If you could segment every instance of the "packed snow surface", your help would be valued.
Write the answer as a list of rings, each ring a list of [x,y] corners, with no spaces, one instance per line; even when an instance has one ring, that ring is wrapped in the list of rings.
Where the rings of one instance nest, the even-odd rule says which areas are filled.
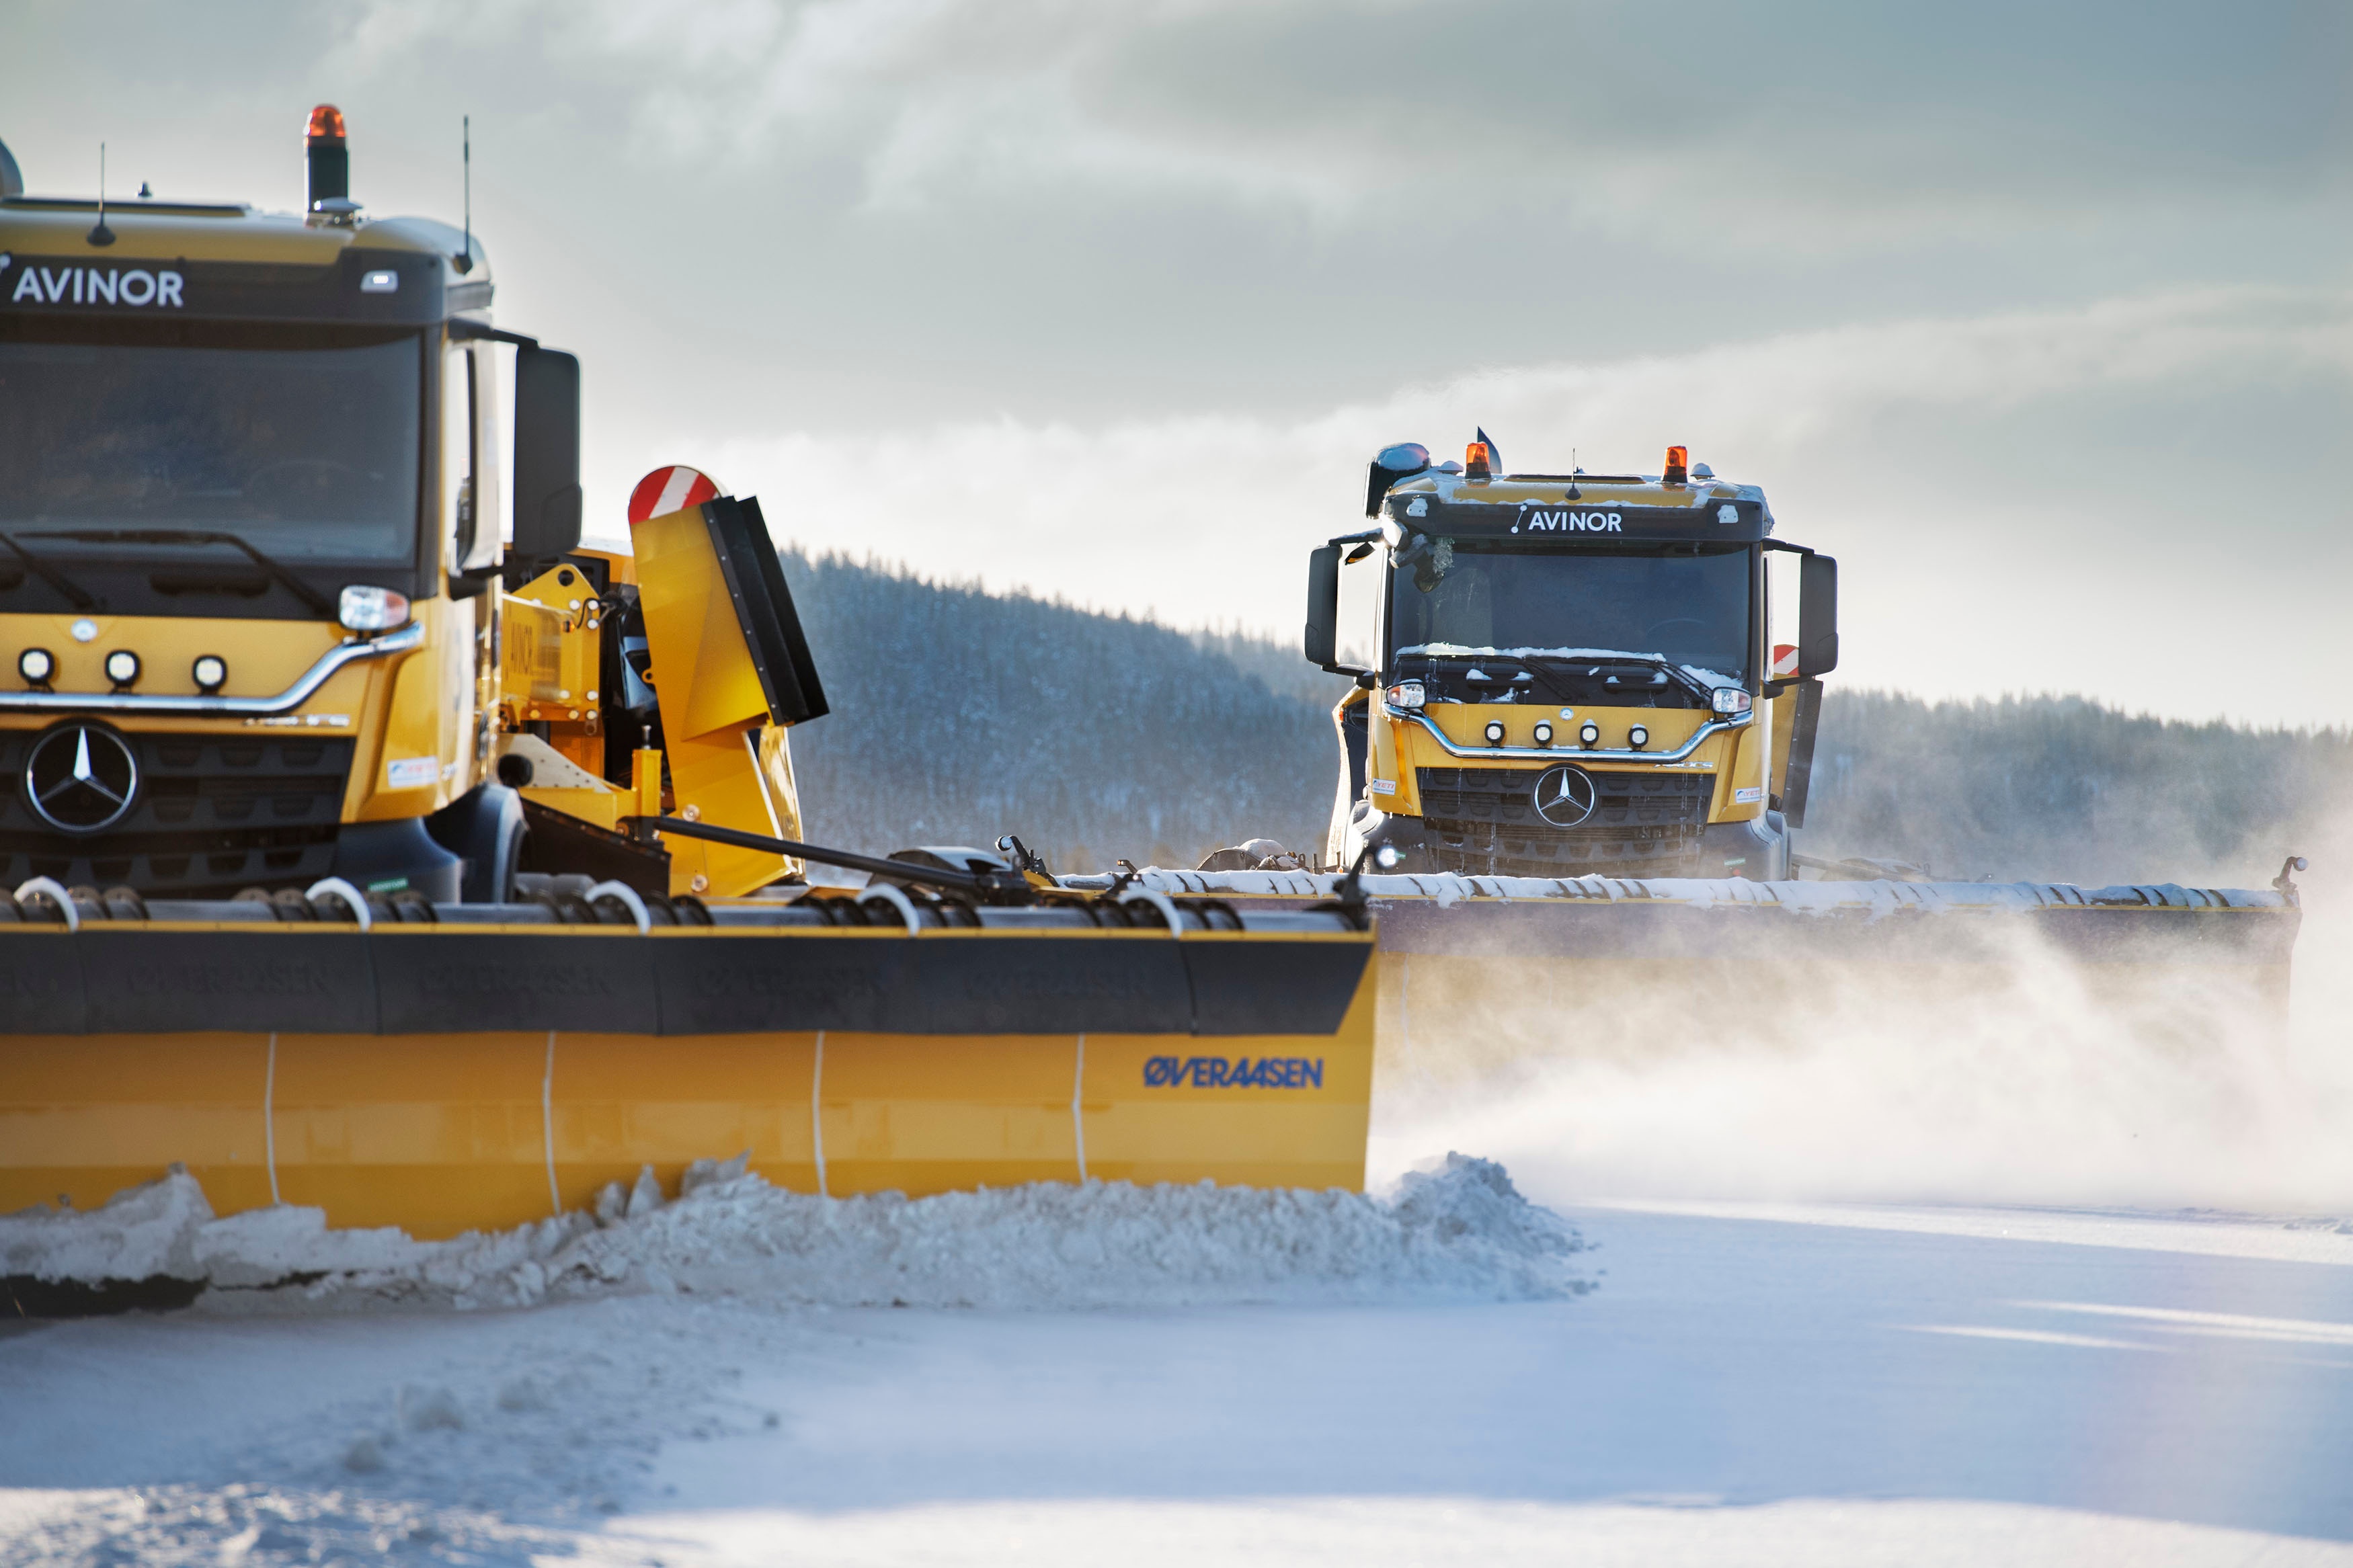
[[[83,1214],[37,1209],[0,1219],[0,1274],[87,1283],[165,1275],[228,1289],[308,1279],[272,1297],[348,1306],[396,1300],[497,1307],[618,1290],[742,1292],[797,1304],[1024,1308],[1415,1299],[1535,1300],[1574,1295],[1587,1286],[1569,1263],[1583,1245],[1573,1227],[1521,1197],[1500,1164],[1451,1153],[1434,1171],[1409,1173],[1388,1199],[1345,1192],[1113,1183],[1048,1184],[909,1199],[894,1193],[830,1199],[776,1189],[736,1160],[690,1166],[672,1202],[647,1171],[633,1189],[608,1188],[593,1214],[574,1213],[509,1231],[421,1244],[395,1230],[332,1232],[318,1210],[281,1205],[216,1219],[195,1180],[178,1171]]]

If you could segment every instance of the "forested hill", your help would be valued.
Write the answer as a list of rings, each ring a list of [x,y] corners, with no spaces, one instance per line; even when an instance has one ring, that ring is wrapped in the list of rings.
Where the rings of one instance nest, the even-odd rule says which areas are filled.
[[[1901,694],[1831,689],[1825,702],[1802,851],[1824,856],[1891,855],[1925,864],[1937,876],[2107,883],[2179,880],[2265,886],[2286,855],[2352,839],[2337,823],[2353,798],[2348,781],[2353,739],[2344,729],[2289,732],[2129,716],[2080,697],[2039,697],[1932,704]]]
[[[1101,868],[1120,858],[1189,866],[1210,848],[1256,836],[1320,852],[1334,796],[1337,756],[1328,709],[1345,685],[1309,668],[1292,647],[1238,634],[1196,634],[1019,595],[997,595],[850,561],[786,552],[783,563],[834,710],[792,736],[808,835],[816,841],[877,853],[920,843],[987,845],[1012,830],[1064,870]],[[2317,845],[2353,757],[2347,731],[2277,732],[2133,718],[2073,697],[1940,704],[1833,685],[1822,723],[1810,815],[1799,847],[1820,856],[1873,855],[1925,862],[1936,876],[2112,882],[2170,879],[2267,883],[2284,853]]]
[[[1015,832],[1062,870],[1105,868],[1116,858],[1189,867],[1210,848],[1255,836],[1321,851],[1335,788],[1335,742],[1327,708],[1299,679],[1276,691],[1257,672],[1283,664],[1263,641],[1229,653],[1165,626],[1023,596],[999,596],[830,557],[784,552],[784,566],[833,711],[791,736],[807,831],[814,840],[877,853],[917,844],[992,845],[998,833]],[[1293,654],[1286,662],[1334,687]]]

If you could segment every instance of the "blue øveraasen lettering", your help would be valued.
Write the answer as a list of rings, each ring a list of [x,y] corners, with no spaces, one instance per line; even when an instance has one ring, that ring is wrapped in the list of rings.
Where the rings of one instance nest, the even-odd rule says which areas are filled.
[[[1147,1087],[1301,1089],[1323,1087],[1324,1058],[1273,1058],[1229,1059],[1219,1057],[1153,1057],[1145,1063],[1145,1081]]]

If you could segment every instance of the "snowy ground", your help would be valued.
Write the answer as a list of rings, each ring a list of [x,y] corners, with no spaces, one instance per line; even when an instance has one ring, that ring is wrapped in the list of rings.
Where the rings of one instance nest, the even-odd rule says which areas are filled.
[[[715,1173],[691,1197],[447,1249],[353,1237],[332,1244],[343,1276],[305,1292],[218,1289],[185,1312],[0,1328],[0,1563],[2348,1563],[2353,1552],[2353,1155],[2348,944],[2306,926],[2294,1049],[2168,1057],[2047,1016],[1989,1034],[1883,1015],[1803,1053],[1553,1064],[1485,1090],[1388,1083],[1374,1152],[1389,1173],[1451,1145],[1493,1152],[1564,1225],[1506,1195],[1491,1167],[1461,1165],[1394,1198],[1055,1188],[920,1205],[794,1199]],[[212,1260],[218,1280],[326,1249],[290,1215],[212,1228],[163,1194],[142,1230],[106,1243]],[[0,1263],[43,1237],[0,1219]]]
[[[575,1555],[593,1563],[1284,1562],[2353,1562],[2353,1226],[2053,1211],[1650,1205],[1572,1210],[1602,1288],[1556,1300],[1030,1310],[783,1306],[741,1295],[624,1294],[520,1310],[240,1315],[220,1310],[37,1326],[1,1340],[0,1557],[9,1561],[276,1562],[339,1556],[503,1563]]]

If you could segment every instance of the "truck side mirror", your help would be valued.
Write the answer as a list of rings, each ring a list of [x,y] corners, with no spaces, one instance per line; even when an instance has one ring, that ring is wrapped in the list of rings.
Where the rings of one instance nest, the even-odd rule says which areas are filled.
[[[582,531],[583,500],[579,480],[579,360],[570,353],[532,347],[519,348],[515,366],[512,500],[513,540],[510,553],[530,573],[577,548]]]
[[[1833,558],[1810,553],[1800,558],[1799,598],[1799,668],[1804,678],[1816,678],[1832,671],[1838,663],[1839,641],[1837,627],[1837,563]]]
[[[1311,552],[1303,649],[1307,661],[1327,671],[1337,672],[1336,647],[1341,549],[1337,544],[1327,544]]]

